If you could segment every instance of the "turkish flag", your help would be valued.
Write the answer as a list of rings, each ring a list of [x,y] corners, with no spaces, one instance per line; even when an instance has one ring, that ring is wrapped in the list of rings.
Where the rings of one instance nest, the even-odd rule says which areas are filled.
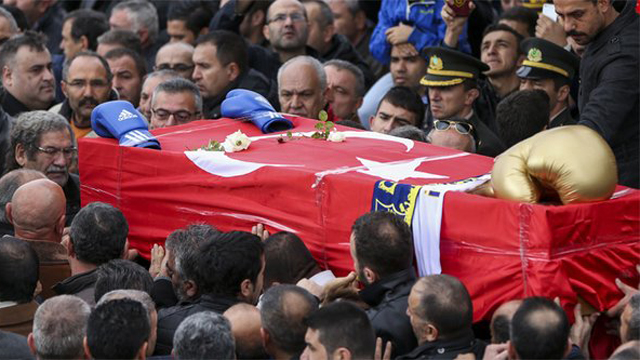
[[[489,173],[494,159],[379,134],[338,127],[347,133],[346,141],[338,143],[298,136],[289,139],[283,134],[263,135],[252,123],[224,119],[215,121],[203,121],[152,131],[162,145],[162,151],[121,147],[112,139],[81,139],[79,147],[82,202],[104,201],[122,209],[130,225],[129,243],[147,257],[154,243],[162,244],[169,232],[195,222],[209,223],[222,230],[248,230],[257,223],[264,223],[271,232],[284,230],[296,233],[303,239],[321,266],[342,275],[353,269],[349,248],[350,228],[356,218],[370,210],[374,184],[381,179],[416,185],[451,182]],[[639,256],[640,192],[621,188],[620,198],[597,203],[557,206],[519,203],[457,192],[447,192],[443,210],[440,246],[442,271],[460,278],[468,288],[474,302],[474,319],[487,318],[498,305],[507,300],[533,295],[560,296],[564,304],[575,304],[577,293],[600,310],[610,306],[620,297],[613,281],[617,277],[638,281],[632,270]],[[193,151],[213,140],[221,141],[238,129],[253,139],[246,151],[230,153]],[[292,117],[294,134],[309,134],[315,131],[313,120]]]

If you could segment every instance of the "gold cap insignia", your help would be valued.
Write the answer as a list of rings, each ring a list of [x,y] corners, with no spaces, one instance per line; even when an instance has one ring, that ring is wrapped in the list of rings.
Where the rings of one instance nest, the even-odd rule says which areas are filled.
[[[434,55],[430,58],[429,68],[435,70],[442,70],[444,66],[442,59]]]
[[[529,50],[527,57],[528,60],[534,62],[541,62],[542,60],[542,53],[539,49],[534,47]]]

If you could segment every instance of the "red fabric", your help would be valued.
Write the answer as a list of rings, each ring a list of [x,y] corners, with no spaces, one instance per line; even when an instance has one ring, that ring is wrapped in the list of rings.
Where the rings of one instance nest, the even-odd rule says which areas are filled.
[[[351,138],[341,144],[305,138],[280,143],[274,138],[254,141],[248,150],[228,155],[237,160],[267,163],[299,165],[295,167],[265,167],[243,176],[223,178],[201,170],[184,155],[183,150],[199,148],[211,139],[223,141],[225,136],[239,129],[249,136],[262,135],[253,124],[224,119],[216,121],[203,121],[154,131],[162,145],[163,151],[119,147],[114,139],[82,139],[79,144],[82,202],[104,201],[119,207],[130,222],[130,244],[148,258],[153,243],[162,243],[170,232],[193,222],[207,222],[224,231],[249,228],[262,219],[273,221],[272,231],[292,229],[303,239],[321,265],[343,276],[353,268],[348,246],[350,227],[357,217],[369,211],[374,183],[380,178],[356,172],[362,165],[355,156],[382,163],[431,156],[457,155],[457,151],[418,143],[408,152],[403,144],[378,140]],[[506,300],[533,295],[560,296],[567,310],[571,310],[578,294],[599,310],[611,307],[621,296],[614,284],[614,278],[629,279],[635,277],[634,265],[640,255],[640,192],[634,190],[618,199],[588,204],[561,206],[533,205],[487,198],[464,193],[447,193],[442,223],[441,258],[443,272],[459,277],[468,288],[474,302],[474,320],[487,319],[496,307]],[[459,180],[489,172],[494,159],[475,155],[422,163],[416,171],[450,176],[444,180],[406,179],[402,183],[419,184]],[[295,131],[313,131],[314,121],[294,117]],[[318,176],[319,171],[353,168],[343,173]]]

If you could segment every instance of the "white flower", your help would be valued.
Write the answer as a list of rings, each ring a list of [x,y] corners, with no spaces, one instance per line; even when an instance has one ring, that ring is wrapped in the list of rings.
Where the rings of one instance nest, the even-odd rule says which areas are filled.
[[[235,152],[244,150],[248,148],[252,140],[239,130],[227,136],[223,144],[224,150],[227,152]]]
[[[346,137],[346,136],[343,132],[333,131],[328,136],[327,140],[333,142],[341,142],[345,141]]]

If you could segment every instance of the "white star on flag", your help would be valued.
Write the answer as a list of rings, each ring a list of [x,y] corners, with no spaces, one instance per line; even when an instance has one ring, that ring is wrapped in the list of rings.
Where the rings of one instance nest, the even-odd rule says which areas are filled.
[[[379,162],[358,157],[356,157],[366,169],[357,170],[358,172],[396,182],[409,178],[434,179],[446,179],[450,177],[441,175],[418,171],[415,169],[424,162],[447,159],[469,155],[466,153],[461,153],[448,156],[430,157],[425,157],[408,160],[389,162]]]

